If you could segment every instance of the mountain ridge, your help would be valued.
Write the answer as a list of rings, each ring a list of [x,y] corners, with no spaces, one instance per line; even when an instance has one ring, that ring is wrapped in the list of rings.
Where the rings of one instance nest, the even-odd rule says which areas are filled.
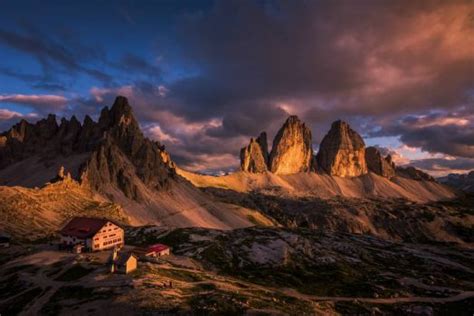
[[[174,227],[197,226],[224,229],[229,229],[254,225],[250,218],[261,218],[260,222],[271,223],[255,212],[244,208],[218,202],[195,187],[185,179],[176,174],[175,166],[163,145],[144,136],[126,98],[118,96],[111,108],[104,107],[97,122],[86,116],[82,126],[74,116],[69,121],[64,118],[58,126],[55,116],[51,115],[35,124],[22,121],[0,135],[0,185],[44,188],[53,180],[57,180],[58,170],[66,174],[81,187],[111,202],[121,205],[133,225],[159,224]]]

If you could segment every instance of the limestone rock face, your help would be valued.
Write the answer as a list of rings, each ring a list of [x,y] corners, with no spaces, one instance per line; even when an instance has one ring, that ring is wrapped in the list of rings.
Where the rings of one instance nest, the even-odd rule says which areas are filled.
[[[268,153],[267,136],[265,132],[262,132],[258,138],[256,139],[251,138],[250,142],[248,146],[242,148],[240,152],[241,164],[241,170],[244,171],[254,173],[260,173],[264,172],[268,170]]]
[[[134,199],[140,199],[138,187],[144,185],[149,188],[159,190],[168,188],[171,180],[176,176],[174,165],[164,147],[158,142],[145,138],[126,98],[119,95],[110,109],[105,107],[102,111],[98,122],[94,122],[90,117],[86,116],[82,125],[73,115],[70,120],[62,119],[58,127],[55,115],[49,115],[47,119],[41,120],[34,124],[22,120],[8,131],[0,134],[0,169],[25,159],[36,156],[46,164],[60,157],[86,157],[78,170],[67,170],[76,175],[82,182],[99,191],[111,186],[120,190],[128,197]]]
[[[367,166],[370,171],[387,178],[392,178],[395,174],[394,165],[391,160],[391,156],[389,159],[383,157],[377,148],[373,147],[367,147],[365,153],[366,160]]]
[[[330,130],[321,142],[319,151],[317,155],[317,160],[318,168],[332,176],[347,177],[354,177],[362,175],[368,172],[365,156],[365,144],[362,138],[358,133],[351,129],[347,123],[342,121],[335,121],[332,125]]]
[[[269,159],[269,170],[274,173],[279,174],[289,174],[301,172],[308,172],[311,170],[313,154],[312,143],[312,137],[310,129],[305,124],[299,120],[297,116],[290,116],[279,131],[275,137]]]
[[[164,152],[165,148],[159,143],[145,138],[133,114],[127,99],[123,97],[118,97],[110,110],[106,107],[102,111],[98,124],[100,130],[104,131],[98,147],[86,164],[82,177],[86,179],[90,185],[98,190],[111,184],[120,188],[128,198],[141,199],[134,178],[140,179],[147,187],[159,190],[168,188],[170,184],[169,179],[174,178],[176,174],[168,154]],[[92,136],[95,132],[93,126]]]

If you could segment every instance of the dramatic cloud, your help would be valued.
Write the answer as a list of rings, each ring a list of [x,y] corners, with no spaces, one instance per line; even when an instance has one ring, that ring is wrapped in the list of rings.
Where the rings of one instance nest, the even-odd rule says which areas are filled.
[[[56,108],[56,109],[64,107],[67,103],[68,99],[62,96],[58,95],[32,95],[16,94],[11,95],[0,95],[0,102],[16,103],[20,104],[29,105],[36,107],[42,107],[42,106],[50,108]]]
[[[22,119],[32,120],[36,120],[38,117],[36,113],[31,113],[24,115],[18,112],[5,109],[0,109],[0,133],[7,130],[13,125]]]
[[[424,159],[410,162],[410,165],[419,168],[436,176],[444,176],[450,173],[466,173],[474,169],[474,159],[464,158],[457,158],[452,157],[448,158],[438,158]]]
[[[429,115],[416,116],[412,115],[403,118],[385,126],[381,131],[374,133],[379,136],[388,135],[400,135],[400,140],[404,143],[412,147],[416,147],[431,153],[442,153],[454,156],[474,158],[474,116],[464,112],[462,116],[454,114],[440,113],[433,113]]]
[[[110,81],[110,76],[99,70],[86,65],[85,61],[91,62],[100,59],[101,55],[97,52],[97,48],[93,49],[77,45],[78,42],[70,41],[74,36],[70,33],[60,38],[54,38],[49,34],[44,33],[29,25],[23,25],[25,30],[23,33],[2,29],[0,29],[0,44],[3,44],[34,57],[42,66],[45,77],[57,71],[63,71],[82,72],[101,81]]]
[[[21,113],[15,112],[16,111],[12,111],[5,109],[0,109],[0,120],[5,120],[10,119],[14,117],[20,117],[22,116]]]
[[[65,93],[71,98],[63,110],[64,115],[79,114],[97,114],[102,106],[110,106],[117,94],[129,97],[138,118],[147,135],[164,143],[178,163],[194,170],[225,169],[238,167],[238,151],[252,137],[265,130],[271,140],[288,115],[297,114],[313,131],[314,149],[335,119],[343,119],[364,136],[379,139],[381,147],[389,147],[397,163],[408,163],[416,158],[428,164],[428,159],[472,159],[474,154],[474,7],[471,1],[284,1],[234,1],[230,0],[192,6],[186,10],[168,11],[152,4],[144,11],[135,6],[115,8],[94,31],[81,34],[74,32],[75,16],[67,15],[60,21],[68,26],[49,31],[22,24],[18,27],[0,25],[0,46],[31,57],[40,66],[33,69],[16,67],[0,62],[0,75],[28,82],[32,88],[55,94]],[[84,17],[92,14],[90,8],[79,6]],[[399,142],[392,148],[386,142],[394,137]],[[82,90],[75,94],[77,86]]]

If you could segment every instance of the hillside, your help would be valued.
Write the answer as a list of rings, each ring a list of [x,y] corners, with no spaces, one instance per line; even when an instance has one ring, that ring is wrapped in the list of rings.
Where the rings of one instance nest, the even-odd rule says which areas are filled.
[[[369,173],[358,177],[344,178],[311,172],[285,175],[280,175],[268,172],[260,173],[238,172],[223,176],[210,176],[193,173],[178,168],[177,173],[190,181],[197,187],[211,187],[232,190],[238,192],[248,192],[255,191],[271,195],[278,195],[296,197],[311,197],[328,198],[336,196],[351,198],[366,198],[370,197],[391,198],[401,198],[417,202],[425,202],[456,198],[456,191],[448,186],[431,181],[415,180],[399,177],[389,179],[373,173]]]
[[[255,225],[272,225],[272,221],[254,211],[238,206],[218,202],[175,173],[175,166],[163,145],[144,136],[129,104],[125,97],[117,97],[112,107],[103,109],[97,122],[86,116],[82,124],[73,116],[70,120],[62,119],[59,125],[54,114],[33,124],[23,120],[4,133],[0,133],[0,183],[3,196],[2,203],[4,210],[0,216],[9,217],[17,206],[40,194],[41,200],[33,212],[40,219],[52,218],[47,227],[58,229],[62,210],[67,210],[71,216],[81,213],[82,207],[56,202],[55,193],[50,194],[57,186],[46,185],[57,176],[59,170],[74,182],[75,190],[90,193],[60,192],[66,202],[67,194],[71,194],[71,200],[80,205],[88,205],[93,202],[88,197],[89,193],[99,200],[120,206],[131,225],[144,225],[151,224],[175,227],[186,227],[195,226],[222,229],[240,228]],[[108,215],[97,207],[97,214],[103,216]],[[19,209],[17,216],[28,211]],[[15,225],[16,221],[12,221],[10,225]],[[30,221],[32,217],[25,217]]]
[[[82,187],[76,182],[72,180],[67,180],[47,185],[43,189],[35,188],[33,189],[15,186],[15,187],[0,186],[0,228],[10,234],[18,238],[34,240],[38,238],[44,238],[58,230],[71,216],[90,216],[107,217],[123,224],[128,224],[130,220],[123,210],[119,205],[110,202]]]

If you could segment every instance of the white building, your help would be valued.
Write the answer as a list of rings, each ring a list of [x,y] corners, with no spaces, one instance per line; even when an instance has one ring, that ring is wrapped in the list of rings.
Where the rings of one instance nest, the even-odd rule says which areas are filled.
[[[60,232],[62,245],[71,247],[77,244],[81,244],[90,251],[94,251],[114,248],[115,247],[122,247],[124,244],[124,230],[117,224],[107,219],[80,217],[74,217],[69,222]]]

